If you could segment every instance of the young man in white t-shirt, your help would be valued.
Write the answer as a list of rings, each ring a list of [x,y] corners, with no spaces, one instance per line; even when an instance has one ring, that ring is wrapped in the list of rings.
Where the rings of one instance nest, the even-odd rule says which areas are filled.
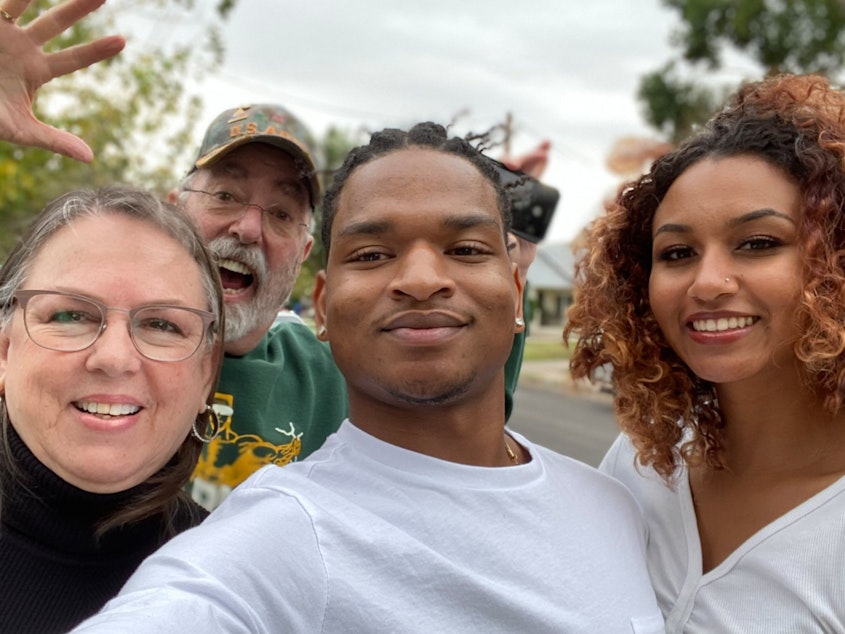
[[[589,467],[534,444],[505,428],[504,371],[514,333],[523,330],[521,282],[505,246],[510,204],[485,156],[465,141],[448,137],[443,127],[428,122],[405,132],[387,129],[350,154],[324,199],[323,239],[329,259],[314,291],[318,336],[328,342],[348,387],[350,416],[321,449],[300,464],[264,468],[236,489],[203,525],[173,540],[145,563],[105,611],[79,628],[80,632],[290,631],[295,632],[526,632],[608,633],[663,632],[663,623],[645,568],[643,523],[633,499],[619,483]]]

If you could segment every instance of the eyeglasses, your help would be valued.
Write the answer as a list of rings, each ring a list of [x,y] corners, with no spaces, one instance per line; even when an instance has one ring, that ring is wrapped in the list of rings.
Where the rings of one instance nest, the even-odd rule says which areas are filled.
[[[25,329],[31,340],[40,347],[54,351],[71,352],[83,350],[93,345],[107,327],[106,315],[110,310],[128,313],[128,330],[134,346],[145,358],[157,361],[174,362],[189,358],[198,350],[216,316],[211,312],[187,307],[167,305],[150,305],[127,309],[109,307],[89,297],[56,291],[34,290],[18,290],[12,296],[23,311]]]
[[[212,192],[184,187],[185,191],[204,195],[206,200],[205,207],[210,213],[225,218],[230,222],[242,218],[250,207],[254,207],[262,212],[262,216],[267,222],[268,227],[276,234],[282,236],[296,237],[301,231],[301,226],[310,231],[310,225],[302,222],[302,218],[278,206],[266,208],[254,203],[243,201],[231,193],[224,191]]]

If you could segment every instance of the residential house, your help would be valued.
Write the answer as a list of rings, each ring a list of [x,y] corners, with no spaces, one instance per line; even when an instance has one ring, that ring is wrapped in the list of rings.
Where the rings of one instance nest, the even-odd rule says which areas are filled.
[[[571,243],[540,243],[535,261],[528,269],[528,297],[531,310],[531,323],[540,326],[563,326],[566,318],[566,311],[573,301],[574,258]]]

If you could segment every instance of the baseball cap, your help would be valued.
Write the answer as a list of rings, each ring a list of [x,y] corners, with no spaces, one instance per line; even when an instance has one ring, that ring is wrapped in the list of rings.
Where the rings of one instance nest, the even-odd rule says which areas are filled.
[[[303,123],[283,107],[273,104],[249,104],[226,110],[217,116],[209,126],[202,142],[196,159],[190,171],[211,166],[232,150],[247,143],[260,142],[278,147],[289,154],[302,165],[307,172],[306,180],[309,186],[312,206],[319,202],[320,190],[315,162],[312,156],[313,138]]]

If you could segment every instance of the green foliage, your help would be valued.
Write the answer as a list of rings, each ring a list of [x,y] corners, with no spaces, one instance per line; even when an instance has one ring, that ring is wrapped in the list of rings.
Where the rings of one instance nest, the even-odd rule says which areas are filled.
[[[711,68],[719,68],[722,62],[721,55],[724,45],[732,46],[749,54],[769,73],[784,72],[815,72],[826,74],[838,71],[845,60],[845,7],[840,0],[664,0],[664,4],[678,11],[683,23],[675,37],[682,50],[684,58],[691,62],[705,61]]]
[[[678,57],[642,79],[638,96],[644,106],[646,120],[674,142],[678,142],[691,132],[695,124],[706,119],[736,86],[723,86],[717,89],[709,88],[700,81],[683,80],[678,70],[683,66],[688,70],[687,76],[700,78],[704,72],[722,69],[725,50],[731,49],[741,52],[759,65],[765,74],[784,72],[813,72],[831,76],[839,72],[845,62],[845,4],[840,0],[663,0],[663,4],[677,12],[682,22],[670,40],[679,51]]]
[[[190,94],[182,78],[198,79],[222,61],[223,53],[219,31],[235,2],[220,2],[215,12],[201,11],[192,0],[127,0],[110,2],[46,45],[49,52],[116,32],[117,18],[138,28],[127,34],[127,47],[116,59],[52,81],[40,90],[34,108],[37,118],[81,136],[93,149],[96,159],[90,166],[38,149],[24,149],[0,142],[0,262],[8,252],[26,223],[49,199],[71,189],[121,182],[143,186],[164,194],[180,177],[176,167],[188,165],[194,142],[194,124],[200,112],[201,98]],[[199,24],[195,39],[173,42],[166,37],[141,37],[145,21],[156,29],[163,14],[168,21],[187,20]],[[38,12],[56,4],[59,0],[42,0],[34,3],[22,18],[24,24]]]
[[[697,124],[707,119],[718,107],[723,100],[713,92],[691,81],[685,81],[675,73],[674,63],[669,63],[662,69],[644,76],[641,80],[637,96],[640,101],[649,105],[643,113],[646,121],[661,132],[664,137],[673,143],[677,143],[687,136]]]

